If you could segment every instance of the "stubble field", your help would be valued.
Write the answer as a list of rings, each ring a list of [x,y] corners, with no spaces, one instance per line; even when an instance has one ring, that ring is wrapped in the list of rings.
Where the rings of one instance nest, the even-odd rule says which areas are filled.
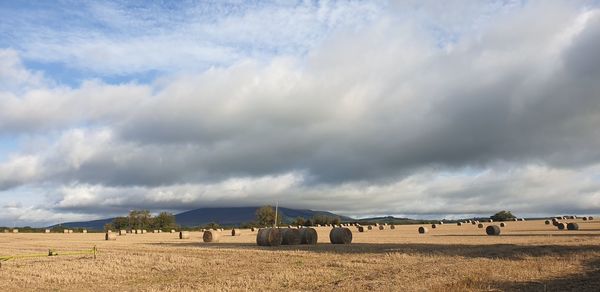
[[[500,236],[486,236],[485,230],[470,224],[460,226],[445,224],[424,234],[418,234],[417,229],[420,225],[402,225],[393,230],[376,230],[360,233],[353,226],[353,243],[349,245],[333,245],[329,243],[329,228],[317,228],[319,239],[317,246],[294,246],[262,247],[256,246],[256,232],[241,229],[242,235],[233,237],[228,230],[223,232],[219,243],[202,243],[202,232],[192,232],[190,239],[179,240],[177,234],[165,233],[118,236],[117,241],[105,241],[103,233],[73,234],[12,234],[0,233],[0,256],[39,253],[47,253],[49,248],[61,252],[89,249],[96,245],[99,254],[95,260],[89,255],[63,256],[20,259],[3,262],[0,271],[0,291],[89,291],[190,291],[245,291],[310,291],[321,290],[366,291],[515,291],[598,291],[600,284],[600,221],[568,220],[577,222],[581,229],[577,231],[560,231],[542,221],[508,222]]]

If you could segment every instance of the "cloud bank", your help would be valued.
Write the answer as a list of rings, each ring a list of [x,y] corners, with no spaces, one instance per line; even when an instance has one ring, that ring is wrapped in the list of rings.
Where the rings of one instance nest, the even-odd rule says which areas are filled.
[[[186,8],[186,17],[175,17],[178,7],[164,20],[155,15],[171,11],[162,6],[145,9],[109,5],[90,7],[102,30],[81,24],[63,31],[51,26],[23,37],[4,37],[1,43],[12,43],[0,52],[0,136],[15,141],[0,162],[0,200],[9,211],[0,216],[0,224],[46,224],[65,218],[84,219],[120,214],[134,208],[185,210],[196,207],[260,205],[277,201],[288,207],[323,209],[354,216],[391,214],[427,217],[460,216],[464,214],[489,214],[505,208],[518,214],[547,215],[566,213],[600,213],[600,75],[600,9],[586,2],[543,2],[473,5],[458,3],[444,9],[420,2],[403,4],[318,4],[230,7],[215,5]],[[60,63],[82,81],[71,85],[55,80],[50,67],[31,68],[30,64]],[[157,78],[140,83],[135,77],[156,70]],[[111,82],[111,77],[128,75],[134,76],[128,81]],[[9,22],[22,23],[26,20],[13,16]],[[49,40],[39,38],[42,33],[52,36]],[[459,17],[462,11],[473,18]]]

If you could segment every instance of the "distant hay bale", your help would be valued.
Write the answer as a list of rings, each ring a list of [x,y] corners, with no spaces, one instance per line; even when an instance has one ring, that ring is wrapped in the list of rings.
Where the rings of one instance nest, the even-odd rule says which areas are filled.
[[[318,224],[315,226],[320,227],[321,227],[321,224]]]
[[[549,220],[545,220],[545,224],[548,225],[550,224],[550,221]]]
[[[424,234],[428,232],[428,229],[425,227],[422,226],[418,228],[418,232],[421,234]]]
[[[8,229],[4,229],[4,233],[9,233],[10,231]]]
[[[471,224],[474,225],[478,224],[478,222],[476,221],[472,221]]]
[[[142,230],[138,229],[134,232],[137,234],[142,234]]]
[[[432,224],[431,227],[432,229],[436,229],[437,227],[437,225],[436,224]]]
[[[87,230],[85,228],[83,231],[82,229],[82,233],[87,233]]]
[[[125,236],[127,233],[127,231],[125,230],[119,230],[119,235],[121,236]]]
[[[69,230],[68,229],[64,229],[63,232],[64,234],[68,234],[69,232]]]
[[[284,245],[299,245],[301,242],[301,237],[300,230],[291,228],[287,228],[289,229],[282,229],[281,232],[282,240],[281,244]]]
[[[330,232],[329,236],[330,238],[330,242],[333,244],[350,244],[352,241],[352,233],[350,229],[346,228],[333,228]]]
[[[318,238],[318,234],[316,230],[312,228],[303,228],[299,231],[300,233],[300,244],[307,244],[312,245],[317,244]]]
[[[559,230],[565,230],[567,228],[567,224],[565,223],[559,222],[557,226]]]
[[[575,216],[569,216],[569,219],[573,220],[578,218]]]
[[[591,215],[590,217],[589,215],[588,220],[590,220],[590,221],[594,219]]]
[[[172,230],[171,228],[170,233],[175,233],[176,232],[173,228]]]
[[[292,225],[288,225],[288,228],[293,228],[293,226]]]
[[[357,228],[359,232],[365,232],[367,229],[368,231],[368,229],[362,226],[358,226]]]
[[[552,221],[553,226],[559,227],[557,226],[562,222],[556,221]]]
[[[579,228],[578,224],[573,222],[567,224],[567,229],[570,230],[578,230]]]
[[[145,230],[141,230],[143,231],[140,233],[145,234],[147,233],[147,230],[143,229]]]
[[[444,223],[445,222],[441,221],[440,220],[439,225],[443,225]]]
[[[213,243],[219,242],[220,236],[218,232],[210,230],[206,230],[203,234],[203,242],[208,243],[214,242]]]
[[[71,230],[68,230],[68,233],[73,233],[75,231]]]
[[[162,233],[163,231],[162,230],[158,230],[158,233]]]
[[[502,222],[500,223],[500,227],[506,227],[506,223]]]
[[[254,232],[256,230],[254,229],[256,228],[252,227],[250,228],[251,232]]]
[[[462,226],[462,222],[457,222],[457,226]]]
[[[153,233],[159,233],[158,230],[153,230]]]
[[[15,233],[19,233],[19,229],[13,229],[12,232]]]
[[[395,229],[395,225],[394,224],[390,224],[389,227],[391,229]]]
[[[279,228],[262,228],[258,230],[256,241],[257,241],[257,245],[262,246],[277,246],[281,245],[282,241],[282,234]]]
[[[51,232],[50,229],[45,229],[45,233],[50,233]]]
[[[500,227],[499,227],[496,225],[490,225],[486,227],[486,234],[491,236],[500,235],[501,232]]]
[[[491,223],[493,222],[493,219],[489,218],[491,219],[488,219],[488,222]]]
[[[241,234],[241,233],[238,229],[237,231],[234,227],[234,229],[232,229],[231,234],[233,236],[240,236]]]
[[[373,228],[373,226],[369,225],[367,227],[368,230],[372,230]]]
[[[480,223],[476,226],[479,228],[483,228],[485,226],[481,223]]]
[[[117,239],[117,235],[114,233],[106,232],[105,235],[105,240],[115,240]]]
[[[180,231],[179,234],[179,239],[189,239],[190,237],[190,233],[187,231]]]
[[[384,225],[380,225],[378,226],[379,230],[384,230],[385,228],[385,226]]]
[[[513,221],[518,221],[518,218],[513,218],[512,222]]]
[[[584,221],[587,221],[589,219],[586,217],[582,217],[583,222]]]

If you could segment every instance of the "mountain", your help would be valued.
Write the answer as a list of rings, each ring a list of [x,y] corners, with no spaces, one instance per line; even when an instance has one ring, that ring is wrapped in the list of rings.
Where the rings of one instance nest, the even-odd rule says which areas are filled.
[[[177,224],[186,227],[190,227],[199,226],[214,222],[224,226],[233,226],[251,222],[255,220],[256,216],[256,210],[261,207],[226,207],[222,208],[200,208],[180,213],[175,215]],[[283,216],[283,222],[290,222],[297,217],[303,217],[307,219],[311,218],[317,215],[322,215],[335,217],[339,217],[343,221],[353,221],[353,218],[342,216],[326,211],[316,211],[305,209],[295,209],[280,207],[279,211]],[[92,230],[102,230],[105,224],[112,222],[113,218],[82,222],[74,222],[62,223],[61,226],[69,228],[86,228]]]

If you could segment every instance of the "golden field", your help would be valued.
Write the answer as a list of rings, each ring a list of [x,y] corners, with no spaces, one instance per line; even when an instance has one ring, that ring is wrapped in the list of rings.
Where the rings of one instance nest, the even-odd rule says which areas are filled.
[[[508,222],[500,236],[486,236],[485,230],[470,224],[459,226],[447,224],[429,230],[428,234],[418,234],[417,229],[420,225],[398,225],[395,230],[376,230],[360,233],[353,226],[353,243],[349,245],[329,245],[329,228],[317,228],[320,242],[315,246],[294,246],[260,247],[255,244],[256,232],[241,229],[242,235],[233,237],[229,231],[222,232],[220,243],[202,243],[202,232],[191,232],[191,239],[179,240],[177,234],[165,233],[118,236],[117,241],[104,241],[104,233],[72,234],[54,233],[50,234],[0,233],[0,256],[39,253],[47,253],[49,248],[59,252],[89,249],[97,245],[98,255],[95,260],[89,255],[47,257],[20,259],[3,262],[0,271],[0,291],[202,291],[315,291],[366,291],[600,291],[600,220],[591,221],[569,220],[565,222],[577,221],[581,229],[577,231],[560,231],[542,221]]]

